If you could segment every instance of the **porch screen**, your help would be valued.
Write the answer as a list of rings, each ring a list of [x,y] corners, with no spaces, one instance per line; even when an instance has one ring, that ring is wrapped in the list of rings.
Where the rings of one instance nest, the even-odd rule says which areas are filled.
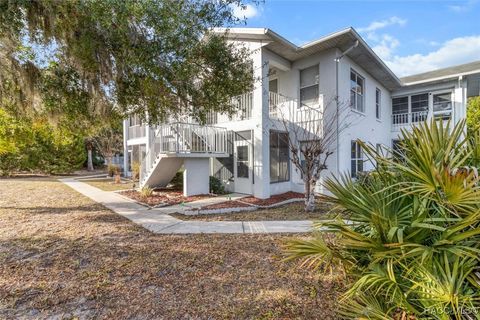
[[[288,133],[284,132],[270,131],[270,183],[289,181],[290,178],[289,173],[289,154]]]

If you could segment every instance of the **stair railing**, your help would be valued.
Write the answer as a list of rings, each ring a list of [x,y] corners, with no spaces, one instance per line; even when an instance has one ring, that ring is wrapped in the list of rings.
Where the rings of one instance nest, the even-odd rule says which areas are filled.
[[[222,127],[204,126],[196,124],[178,122],[171,124],[165,124],[158,126],[154,133],[150,138],[149,143],[149,148],[142,161],[140,173],[140,184],[142,185],[147,177],[154,168],[162,154],[177,154],[198,153],[221,154],[227,153],[227,129]]]

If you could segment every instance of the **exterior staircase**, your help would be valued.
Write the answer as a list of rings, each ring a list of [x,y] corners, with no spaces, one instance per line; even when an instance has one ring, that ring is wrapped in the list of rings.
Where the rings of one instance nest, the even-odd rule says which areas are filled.
[[[155,187],[164,187],[172,180],[177,172],[182,166],[185,158],[228,157],[227,142],[228,133],[226,128],[211,126],[205,126],[189,123],[176,122],[168,124],[164,124],[157,126],[154,134],[150,139],[149,144],[149,148],[142,162],[140,174],[140,187],[146,186]]]

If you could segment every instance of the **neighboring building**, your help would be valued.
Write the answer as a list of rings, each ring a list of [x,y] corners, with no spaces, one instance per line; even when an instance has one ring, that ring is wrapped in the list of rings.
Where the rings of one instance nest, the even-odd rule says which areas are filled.
[[[348,28],[299,47],[288,41],[269,29],[245,28],[229,29],[229,39],[250,49],[255,77],[262,80],[252,91],[238,98],[239,112],[232,118],[219,114],[211,114],[205,126],[187,123],[171,123],[152,128],[142,124],[136,116],[124,121],[125,166],[127,173],[134,160],[142,163],[141,185],[166,185],[180,168],[184,167],[184,193],[188,195],[208,192],[209,175],[220,178],[230,191],[248,194],[263,198],[288,191],[303,191],[303,183],[299,173],[291,162],[285,132],[278,131],[275,123],[275,107],[287,105],[297,110],[310,109],[322,110],[336,101],[349,108],[349,125],[341,131],[334,153],[329,160],[327,175],[348,172],[354,177],[357,172],[372,169],[372,164],[366,162],[362,151],[355,141],[359,139],[374,145],[395,148],[400,130],[432,117],[450,119],[455,123],[465,118],[467,97],[480,95],[480,61],[399,79],[372,50],[353,28]],[[319,185],[317,192],[324,192]]]

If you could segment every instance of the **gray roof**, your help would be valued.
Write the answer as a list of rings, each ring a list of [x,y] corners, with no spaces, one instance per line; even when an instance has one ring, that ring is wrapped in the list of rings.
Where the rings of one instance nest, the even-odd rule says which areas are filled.
[[[348,53],[347,56],[370,73],[370,75],[391,91],[399,89],[402,87],[421,83],[446,80],[463,75],[475,74],[480,73],[480,60],[473,62],[409,76],[399,79],[379,57],[374,52],[370,47],[352,27],[349,27],[300,46],[294,44],[275,32],[267,28],[217,28],[215,32],[226,32],[230,38],[241,41],[248,40],[265,41],[266,48],[291,62],[304,58],[317,52],[334,48],[344,51],[352,45],[355,41],[359,40],[359,45]]]
[[[430,81],[439,80],[443,80],[469,74],[480,72],[480,60],[474,62],[463,64],[436,70],[432,71],[404,77],[400,79],[405,85]]]
[[[392,90],[400,88],[402,84],[398,78],[374,52],[355,30],[351,27],[323,37],[298,47],[270,29],[258,28],[243,28],[217,29],[217,32],[228,32],[228,36],[237,40],[254,40],[267,42],[265,47],[282,57],[292,62],[324,50],[335,48],[345,51],[348,48],[358,39],[359,45],[348,53],[347,56],[370,73],[371,76],[384,85],[387,89]]]

